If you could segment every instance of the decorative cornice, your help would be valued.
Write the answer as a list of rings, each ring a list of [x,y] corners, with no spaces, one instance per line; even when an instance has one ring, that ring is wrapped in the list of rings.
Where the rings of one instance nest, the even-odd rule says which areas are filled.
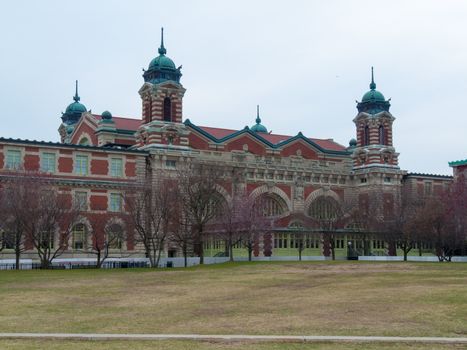
[[[19,144],[30,145],[45,146],[50,147],[67,148],[84,150],[97,150],[107,152],[130,153],[135,153],[139,154],[144,155],[148,154],[148,152],[141,150],[131,149],[115,149],[107,147],[101,146],[92,146],[73,144],[68,144],[57,142],[52,142],[22,139],[18,139],[6,138],[0,137],[0,143]]]
[[[408,178],[409,177],[420,177],[429,178],[446,179],[453,179],[453,176],[449,175],[430,174],[422,173],[406,173],[408,174],[404,175],[404,179]]]

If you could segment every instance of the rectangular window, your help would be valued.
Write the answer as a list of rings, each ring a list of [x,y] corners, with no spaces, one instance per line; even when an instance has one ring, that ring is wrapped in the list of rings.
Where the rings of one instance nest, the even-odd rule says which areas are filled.
[[[114,212],[118,212],[122,211],[122,198],[120,194],[121,193],[111,193],[110,196],[110,211]]]
[[[9,150],[7,151],[6,164],[6,168],[11,169],[19,169],[21,165],[21,151],[19,150]]]
[[[41,156],[41,171],[46,172],[52,173],[55,172],[56,168],[56,155],[55,153],[51,153],[43,152]]]
[[[123,160],[120,158],[111,158],[111,176],[114,177],[122,177],[123,175]]]
[[[88,156],[84,155],[77,155],[75,161],[75,173],[78,175],[88,175]]]
[[[424,183],[425,195],[431,195],[432,193],[432,183],[430,182],[426,182]]]
[[[86,243],[86,233],[85,226],[82,224],[77,224],[73,229],[73,249],[77,250],[81,249],[85,249]]]
[[[82,211],[83,211],[87,210],[88,206],[87,197],[87,192],[83,191],[79,191],[75,192],[75,197],[74,197],[76,208]]]
[[[176,161],[174,160],[166,160],[166,167],[173,168],[177,167],[176,166]]]

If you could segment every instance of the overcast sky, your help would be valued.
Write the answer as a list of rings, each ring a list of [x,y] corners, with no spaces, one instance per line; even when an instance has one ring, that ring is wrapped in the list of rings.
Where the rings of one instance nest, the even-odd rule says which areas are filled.
[[[141,104],[138,91],[143,83],[142,71],[156,55],[160,42],[160,27],[164,25],[167,54],[177,65],[183,65],[181,82],[187,90],[184,99],[184,117],[199,125],[239,129],[254,124],[256,105],[260,104],[263,124],[275,133],[295,135],[301,130],[308,137],[331,138],[345,146],[355,134],[356,103],[368,89],[370,81],[370,67],[374,66],[377,89],[392,101],[391,112],[396,118],[393,130],[395,147],[400,154],[400,168],[413,172],[452,174],[447,162],[467,158],[467,26],[467,1],[390,0],[386,1],[343,0],[309,1],[166,1],[40,1],[1,0],[0,16],[0,136],[5,137],[57,141],[61,113],[72,100],[75,79],[79,79],[81,102],[96,114],[108,109],[114,116],[141,117]]]

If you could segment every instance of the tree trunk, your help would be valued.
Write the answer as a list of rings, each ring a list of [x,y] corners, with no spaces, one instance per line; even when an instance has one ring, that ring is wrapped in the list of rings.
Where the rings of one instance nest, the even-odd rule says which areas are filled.
[[[98,250],[97,255],[97,259],[96,268],[101,268],[102,263],[101,260],[101,252],[102,251]]]
[[[20,269],[20,259],[21,251],[19,249],[15,249],[15,269],[18,270]]]
[[[201,237],[200,237],[198,241],[198,246],[200,262],[200,265],[203,265],[204,263],[204,248],[203,243]]]
[[[303,260],[302,259],[302,251],[303,250],[299,249],[299,261]]]
[[[17,231],[15,239],[15,263],[16,261],[15,269],[18,270],[20,269],[20,264],[21,246],[21,242],[19,233]]]
[[[251,244],[248,248],[248,261],[250,261],[251,263],[252,259],[252,254],[253,248]]]
[[[184,267],[187,267],[187,248],[185,245],[183,248],[184,263]]]
[[[234,262],[233,253],[233,246],[231,240],[229,243],[229,258],[230,256],[229,260],[230,262]]]

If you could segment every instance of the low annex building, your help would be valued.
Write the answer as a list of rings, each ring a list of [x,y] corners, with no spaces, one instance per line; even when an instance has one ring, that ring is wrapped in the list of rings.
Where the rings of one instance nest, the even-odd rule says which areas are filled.
[[[17,169],[41,173],[53,180],[61,191],[84,202],[87,213],[75,230],[64,257],[86,257],[86,247],[90,232],[99,229],[92,226],[90,217],[99,218],[103,225],[125,225],[120,218],[121,212],[125,210],[121,194],[127,187],[146,177],[149,170],[171,172],[194,159],[224,167],[231,178],[229,182],[223,184],[220,195],[231,198],[236,190],[233,185],[234,181],[251,198],[263,197],[268,208],[268,215],[274,218],[275,226],[272,233],[261,236],[255,250],[256,256],[273,255],[293,256],[297,254],[296,235],[306,235],[306,245],[302,255],[330,255],[319,232],[306,230],[303,224],[307,217],[313,217],[314,203],[324,196],[339,202],[349,201],[364,206],[373,195],[381,199],[381,212],[391,211],[400,199],[402,186],[409,186],[414,196],[432,195],[443,191],[454,178],[447,176],[410,173],[398,167],[398,154],[394,145],[392,129],[395,118],[390,111],[390,103],[376,87],[372,69],[370,87],[357,105],[357,113],[353,120],[355,124],[355,133],[348,146],[341,145],[332,139],[315,139],[299,132],[295,135],[272,134],[264,125],[258,108],[254,125],[237,130],[225,129],[215,126],[203,126],[183,117],[183,98],[186,90],[181,83],[181,69],[169,58],[162,38],[157,57],[151,60],[143,75],[144,82],[139,91],[142,104],[142,112],[140,118],[124,118],[105,111],[100,114],[91,113],[80,100],[77,82],[74,100],[62,115],[59,130],[61,142],[57,143],[0,138],[0,182],[12,176]],[[362,254],[362,238],[350,227],[342,227],[336,242],[336,257]],[[388,255],[390,247],[381,239],[373,236],[369,248],[372,255]],[[214,239],[205,242],[205,254],[213,256],[225,249]],[[127,241],[123,243],[123,254],[142,254],[129,233]],[[454,176],[467,170],[467,160],[449,163],[454,169]],[[235,255],[245,255],[246,251],[238,246]],[[4,258],[12,254],[5,248],[0,254]],[[34,252],[31,248],[24,254],[34,258]],[[171,250],[170,255],[175,256],[180,252]],[[164,254],[169,254],[169,243]]]

